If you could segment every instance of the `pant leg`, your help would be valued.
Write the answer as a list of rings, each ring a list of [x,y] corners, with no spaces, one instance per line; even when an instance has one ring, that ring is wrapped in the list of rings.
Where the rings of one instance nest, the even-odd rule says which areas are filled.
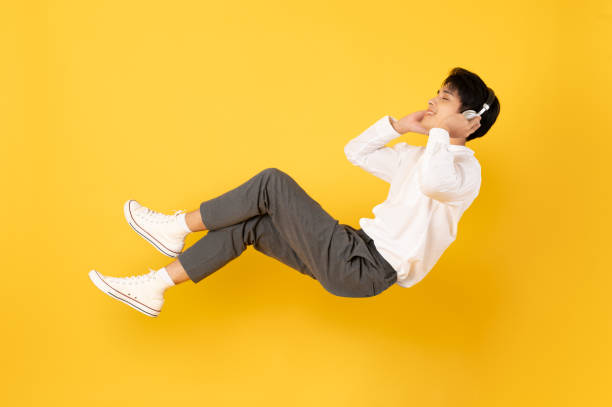
[[[263,215],[257,225],[257,230],[254,231],[256,238],[253,244],[254,249],[261,253],[273,258],[294,269],[314,279],[317,279],[312,272],[286,240],[276,228],[273,223],[269,215]]]
[[[258,215],[237,224],[227,226],[211,231],[177,257],[190,279],[196,283],[210,275],[244,252],[249,245],[253,245],[256,250],[273,258],[298,271],[311,277],[315,278],[306,265],[298,256],[296,252],[287,243],[274,226],[269,215]]]
[[[375,257],[361,235],[348,225],[341,224],[331,216],[315,201],[287,174],[275,168],[269,168],[262,171],[241,185],[216,198],[201,203],[200,208],[203,221],[209,230],[208,235],[195,245],[178,257],[188,264],[181,263],[195,283],[225,264],[244,250],[246,232],[254,233],[247,241],[257,242],[259,231],[266,231],[265,227],[255,227],[267,214],[274,228],[299,259],[326,290],[335,295],[346,297],[366,297],[377,295],[392,284],[395,273],[388,264],[383,264]],[[196,257],[195,252],[203,252],[202,258]],[[198,274],[197,270],[207,270]]]

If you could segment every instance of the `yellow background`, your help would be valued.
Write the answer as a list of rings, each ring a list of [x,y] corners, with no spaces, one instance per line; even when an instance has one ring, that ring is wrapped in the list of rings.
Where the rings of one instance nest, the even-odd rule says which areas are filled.
[[[2,139],[2,180],[1,383],[2,405],[107,405],[314,406],[513,406],[517,405],[610,406],[609,388],[611,358],[610,197],[612,8],[607,1],[429,2],[381,1],[277,1],[248,2],[154,1],[3,1],[0,11],[0,132]],[[353,227],[386,197],[389,185],[348,162],[342,151],[347,142],[387,113],[397,118],[424,108],[450,70],[457,65],[479,74],[502,102],[499,119],[487,136],[468,143],[484,168],[480,195],[461,220],[458,237],[428,276],[413,288],[393,287],[373,299],[350,299],[332,296],[315,281],[249,247],[242,255],[197,285],[189,281],[167,291],[162,315],[151,319],[97,291],[86,275],[93,268],[112,276],[142,274],[171,262],[131,230],[123,217],[122,204],[132,198],[158,211],[192,210],[270,166],[287,172],[336,219]],[[424,145],[428,136],[410,133],[392,141]],[[187,248],[205,234],[189,235]]]

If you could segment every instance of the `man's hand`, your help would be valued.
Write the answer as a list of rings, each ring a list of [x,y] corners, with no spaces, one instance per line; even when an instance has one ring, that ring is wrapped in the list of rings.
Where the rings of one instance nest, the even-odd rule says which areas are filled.
[[[398,133],[403,134],[408,132],[412,132],[422,134],[428,134],[428,130],[421,123],[421,121],[425,116],[426,109],[421,111],[418,111],[401,118],[400,120],[395,120],[390,117],[390,121],[391,121],[394,128]]]
[[[468,120],[460,113],[454,113],[437,119],[432,127],[442,128],[448,131],[450,138],[466,138],[480,127],[480,121],[481,117],[477,116],[469,120]]]

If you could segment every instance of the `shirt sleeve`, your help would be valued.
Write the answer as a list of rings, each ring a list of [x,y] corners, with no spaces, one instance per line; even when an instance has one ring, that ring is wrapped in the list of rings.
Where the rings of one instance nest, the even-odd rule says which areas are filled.
[[[390,183],[397,172],[401,159],[401,152],[408,143],[399,143],[392,147],[386,147],[385,144],[402,135],[394,129],[390,121],[391,116],[387,115],[380,119],[355,138],[349,141],[344,150],[346,157],[352,164],[361,168],[371,173],[381,179]]]
[[[480,165],[473,162],[455,159],[455,155],[447,148],[450,143],[450,137],[447,130],[440,128],[431,128],[429,134],[429,138],[422,159],[419,175],[420,188],[423,193],[433,199],[443,202],[463,201],[478,193],[481,181]]]

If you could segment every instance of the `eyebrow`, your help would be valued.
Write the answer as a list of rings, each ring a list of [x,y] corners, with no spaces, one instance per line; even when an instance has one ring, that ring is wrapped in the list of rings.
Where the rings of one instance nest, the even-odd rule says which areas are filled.
[[[444,88],[443,92],[448,93],[450,95],[454,97],[453,93],[445,89]],[[440,90],[438,88],[437,92],[438,94]]]

